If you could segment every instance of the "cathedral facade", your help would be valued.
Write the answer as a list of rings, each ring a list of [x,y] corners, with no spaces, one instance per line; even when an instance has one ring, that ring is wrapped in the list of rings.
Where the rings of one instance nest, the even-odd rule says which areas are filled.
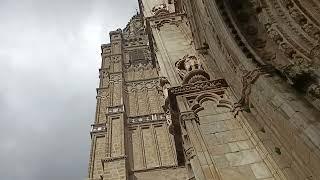
[[[92,141],[89,165],[88,180],[253,180],[320,180],[320,5],[320,0],[138,0],[140,12],[133,16],[125,28],[110,32],[110,43],[101,45],[102,64],[100,70],[100,82],[97,92],[96,116],[90,133]]]

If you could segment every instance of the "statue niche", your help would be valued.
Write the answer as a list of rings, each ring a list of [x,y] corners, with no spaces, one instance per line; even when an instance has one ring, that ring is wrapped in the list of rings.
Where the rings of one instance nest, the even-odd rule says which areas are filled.
[[[182,84],[189,84],[198,82],[203,81],[208,81],[211,79],[210,78],[209,74],[205,71],[204,70],[202,65],[197,57],[192,55],[187,55],[180,59],[175,63],[175,65],[176,69],[180,78],[183,80]]]

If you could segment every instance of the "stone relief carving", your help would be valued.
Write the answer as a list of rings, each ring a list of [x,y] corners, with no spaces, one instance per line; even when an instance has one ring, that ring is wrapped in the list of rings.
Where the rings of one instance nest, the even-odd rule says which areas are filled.
[[[100,98],[103,99],[111,97],[110,96],[109,90],[106,88],[99,88],[101,89],[97,89],[97,94],[96,98]]]
[[[282,0],[283,3],[287,9],[292,18],[294,19],[296,23],[300,25],[302,30],[307,33],[310,37],[312,37],[316,40],[320,40],[320,31],[318,27],[311,21],[309,19],[299,8],[292,0]]]
[[[207,81],[201,82],[193,84],[188,84],[181,86],[169,88],[169,95],[171,95],[171,94],[176,96],[177,95],[190,93],[195,92],[199,92],[207,90],[216,89],[220,89],[227,88],[228,86],[227,81],[226,83],[225,79],[215,79],[217,80]]]
[[[124,105],[121,105],[117,106],[107,107],[107,114],[108,114],[123,113],[125,110]]]
[[[115,74],[111,74],[109,75],[110,79],[110,82],[115,83],[123,82],[122,81],[122,74],[117,73]]]
[[[266,29],[269,33],[270,37],[280,46],[281,41],[290,44],[285,46],[292,48],[294,50],[294,54],[296,53],[310,61],[310,59],[316,59],[319,57],[312,56],[311,49],[319,45],[320,31],[319,27],[315,25],[315,23],[301,10],[296,1],[289,0],[273,1],[269,2],[262,0],[261,3],[257,0],[250,0],[254,5],[256,9],[260,9],[259,13],[261,13],[259,20],[266,25]],[[299,40],[303,46],[298,45],[294,39],[295,35]],[[275,31],[269,31],[270,26],[268,25],[272,25]],[[279,38],[275,38],[271,32],[275,32]],[[279,18],[283,20],[286,24],[280,23]],[[294,34],[290,33],[290,30],[295,33]],[[284,12],[287,10],[288,14]],[[280,38],[280,41],[276,40]]]
[[[315,58],[319,58],[320,56],[320,45],[315,46],[312,50],[311,48],[310,55]]]
[[[210,77],[208,73],[204,71],[202,65],[197,57],[193,55],[185,55],[182,59],[178,60],[175,64],[176,69],[178,74],[183,81],[182,85],[183,84],[186,84],[199,82],[202,81],[206,81],[210,80]]]
[[[139,91],[143,90],[144,89],[156,89],[158,87],[159,79],[151,79],[153,80],[140,81],[134,82],[130,82],[126,83],[128,92]]]
[[[92,134],[95,133],[99,133],[106,132],[107,130],[107,124],[105,123],[102,123],[98,124],[92,124],[91,127],[90,133],[92,138]]]
[[[109,74],[107,70],[105,69],[100,69],[99,73],[99,77],[100,79],[105,78],[109,78]]]
[[[316,61],[319,57],[319,29],[304,13],[296,3],[298,1],[286,0],[274,1],[276,0],[266,1],[252,0],[250,1],[258,14],[258,20],[265,26],[266,33],[275,43],[286,58],[282,58],[282,54],[278,54],[277,49],[273,49],[274,54],[268,52],[266,48],[264,38],[260,38],[258,31],[250,25],[245,29],[249,35],[253,35],[257,37],[253,44],[254,47],[259,56],[263,59],[265,64],[270,64],[280,71],[287,79],[290,84],[312,96],[316,97],[318,82],[319,78],[317,74],[318,68],[316,65]],[[296,36],[304,42],[299,43],[291,37]],[[285,24],[280,24],[279,18],[284,20]],[[295,24],[296,22],[301,27],[300,31]],[[312,40],[305,35],[307,34],[315,40]],[[223,2],[221,8],[225,8]],[[287,9],[288,14],[284,13]]]
[[[313,97],[320,99],[320,85],[319,83],[317,84],[313,84],[308,87],[307,92],[307,93]]]

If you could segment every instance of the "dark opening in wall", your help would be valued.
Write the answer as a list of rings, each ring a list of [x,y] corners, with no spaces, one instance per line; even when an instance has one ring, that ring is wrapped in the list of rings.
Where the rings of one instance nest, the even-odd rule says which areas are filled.
[[[281,151],[279,147],[275,147],[275,152],[279,155],[281,155]]]
[[[310,74],[304,73],[305,74],[297,75],[293,80],[293,87],[298,91],[302,93],[305,93],[309,86],[314,82],[315,82],[315,80]]]

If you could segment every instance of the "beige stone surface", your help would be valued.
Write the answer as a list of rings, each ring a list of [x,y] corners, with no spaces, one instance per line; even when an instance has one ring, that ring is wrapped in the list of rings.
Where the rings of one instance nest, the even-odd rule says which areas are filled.
[[[245,1],[221,0],[139,0],[140,14],[134,15],[125,28],[110,32],[110,44],[102,44],[102,62],[99,74],[100,82],[97,91],[97,103],[95,119],[90,133],[92,138],[89,166],[89,180],[109,179],[156,180],[208,179],[227,180],[285,180],[320,179],[320,94],[319,61],[320,54],[319,35],[320,3],[314,0],[263,1],[255,0]]]

